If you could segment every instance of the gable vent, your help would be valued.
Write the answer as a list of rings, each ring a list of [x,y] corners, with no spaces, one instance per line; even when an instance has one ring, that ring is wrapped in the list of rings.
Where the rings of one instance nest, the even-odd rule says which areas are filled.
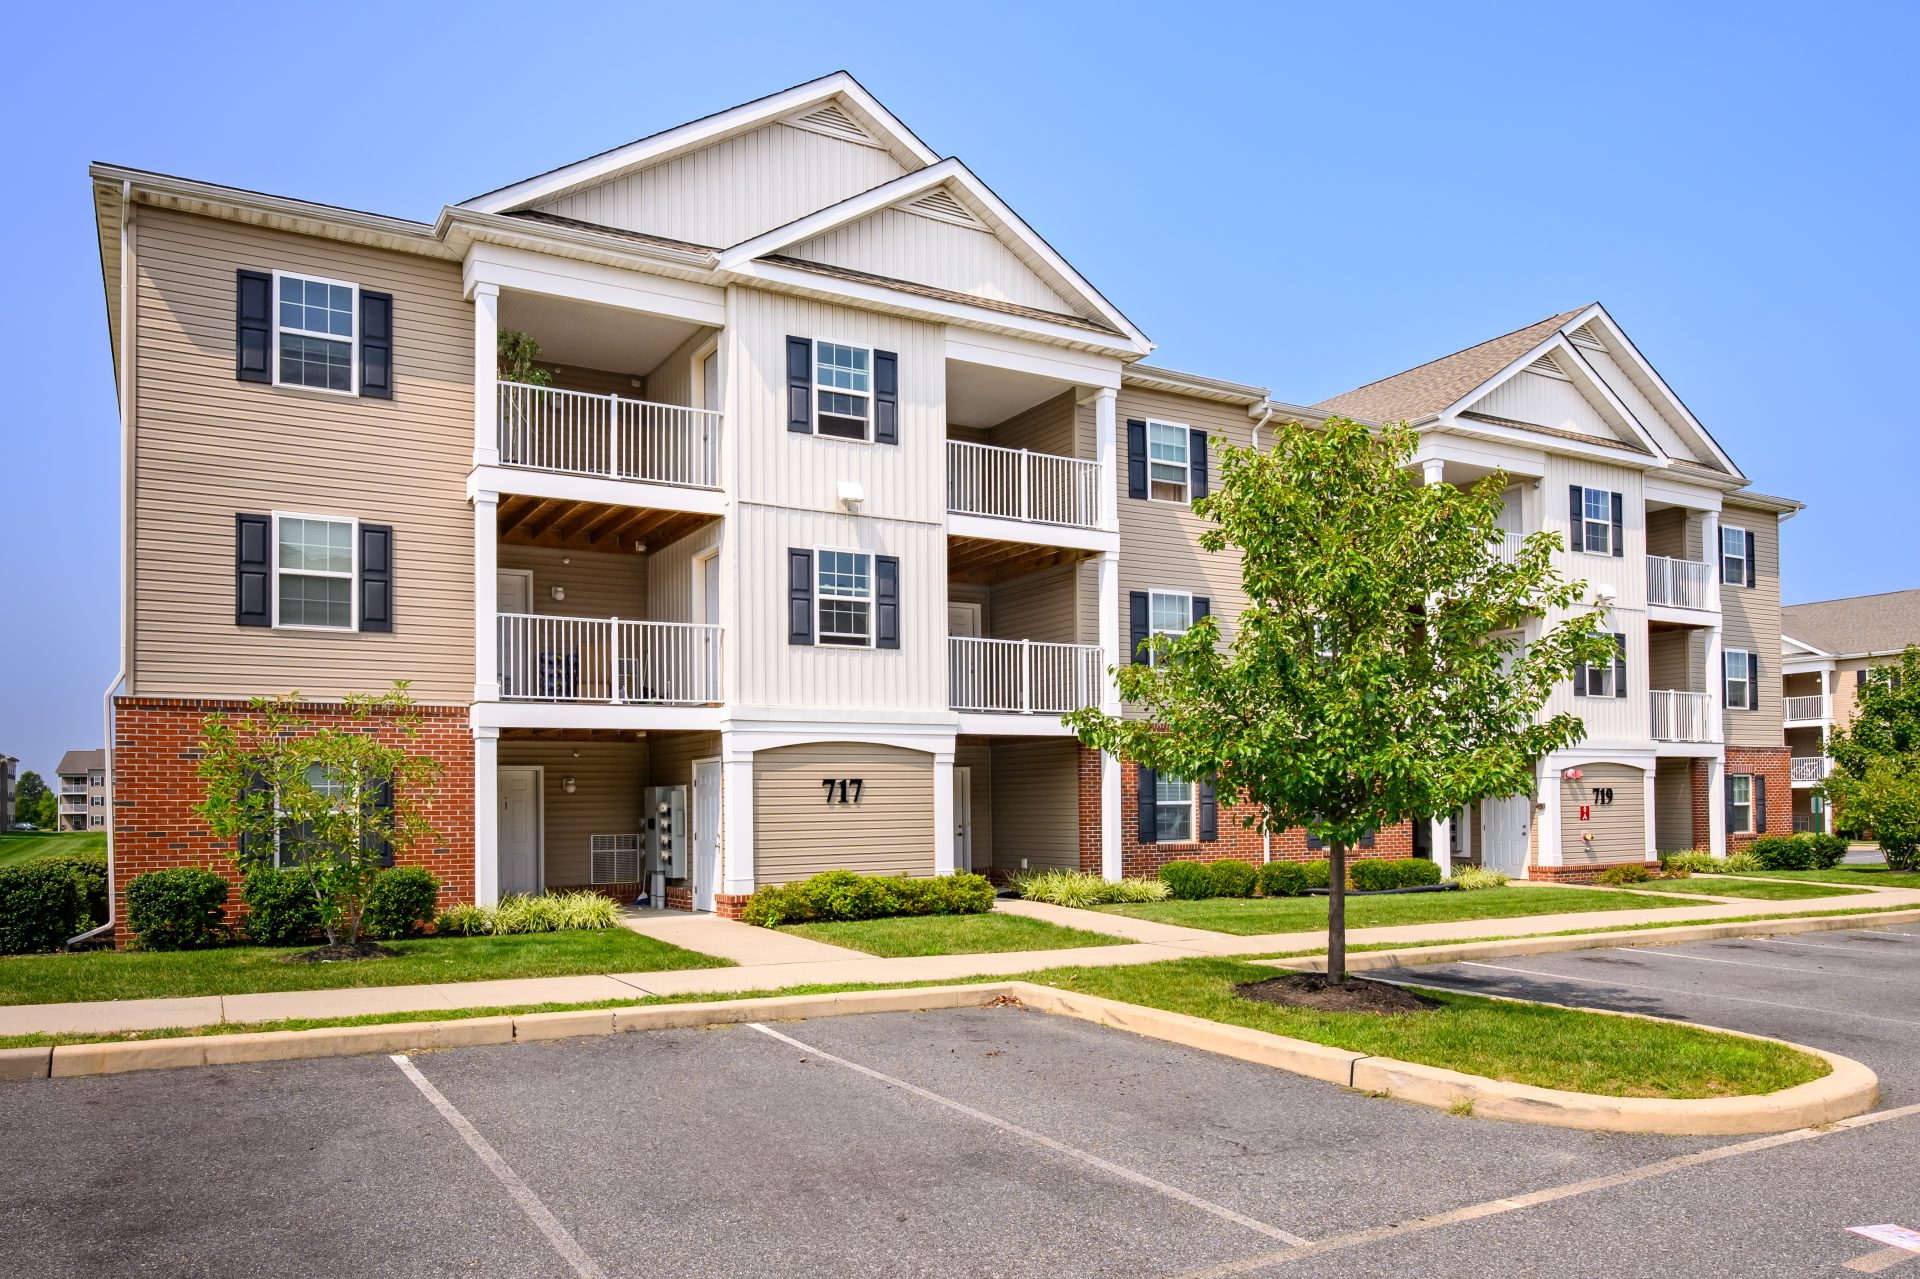
[[[1567,376],[1556,361],[1551,353],[1541,356],[1541,357],[1528,366],[1528,372],[1550,377],[1559,378],[1565,380]]]
[[[1605,351],[1605,345],[1593,328],[1591,324],[1581,326],[1568,336],[1574,344],[1588,349]]]
[[[983,229],[982,224],[963,203],[947,189],[942,187],[898,206],[908,212],[977,229]]]
[[[808,130],[864,145],[879,145],[837,101],[830,101],[807,111],[789,118],[787,123]]]

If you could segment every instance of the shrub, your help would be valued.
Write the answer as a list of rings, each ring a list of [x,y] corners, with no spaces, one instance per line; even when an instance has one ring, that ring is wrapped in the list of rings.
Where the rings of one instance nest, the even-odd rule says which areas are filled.
[[[105,852],[86,852],[68,851],[37,859],[35,864],[65,866],[80,878],[84,900],[84,908],[76,932],[86,930],[106,921],[108,908],[107,893],[107,860]]]
[[[1715,873],[1725,868],[1725,863],[1704,850],[1666,853],[1661,858],[1662,869],[1669,875],[1679,872],[1696,873]]]
[[[1257,870],[1252,864],[1232,859],[1219,859],[1208,864],[1207,870],[1213,886],[1212,895],[1217,897],[1248,898],[1253,896],[1257,879]]]
[[[1617,886],[1646,882],[1654,877],[1645,864],[1633,863],[1609,867],[1595,875],[1595,883]]]
[[[1197,861],[1182,859],[1168,862],[1159,869],[1159,879],[1167,885],[1173,897],[1180,900],[1203,900],[1215,895],[1214,879],[1208,867]]]
[[[1719,872],[1729,874],[1749,874],[1765,869],[1758,859],[1748,852],[1742,851],[1735,853],[1731,853],[1719,862]]]
[[[361,931],[374,938],[397,939],[414,936],[434,918],[440,884],[438,878],[421,867],[392,867],[375,876],[369,889],[361,921]]]
[[[177,950],[205,947],[222,940],[225,933],[223,913],[230,889],[227,879],[212,871],[188,866],[136,875],[126,886],[127,926],[138,948],[146,950]]]
[[[88,884],[83,873],[57,859],[47,858],[0,869],[0,953],[13,954],[59,950],[70,937],[86,930],[88,922]]]
[[[1024,872],[1013,879],[1012,888],[1022,898],[1066,907],[1085,908],[1106,904],[1165,900],[1170,894],[1166,885],[1157,879],[1131,878],[1108,882],[1099,875],[1063,868]]]
[[[1804,842],[1811,869],[1821,870],[1833,868],[1844,860],[1849,850],[1849,842],[1840,836],[1821,833],[1804,833],[1793,836],[1796,841]]]
[[[1440,868],[1436,863],[1422,859],[1370,859],[1355,860],[1349,867],[1349,880],[1357,891],[1378,891],[1396,888],[1431,885],[1440,882]]]
[[[242,883],[241,897],[248,909],[243,927],[247,938],[257,944],[271,946],[303,944],[311,940],[321,929],[320,909],[304,869],[297,867],[282,869],[262,864],[249,869]]]
[[[1308,889],[1327,889],[1330,885],[1330,861],[1325,858],[1307,862],[1302,866]]]
[[[442,935],[465,936],[487,935],[492,929],[492,912],[484,907],[469,903],[463,903],[447,908],[436,917],[434,927],[436,933]]]
[[[1472,866],[1461,866],[1454,869],[1451,879],[1463,890],[1480,890],[1504,887],[1509,881],[1509,876],[1496,870]]]
[[[1660,873],[1660,878],[1682,879],[1691,877],[1692,873],[1691,869],[1684,865],[1663,868]]]
[[[1130,877],[1105,883],[1111,899],[1113,903],[1135,903],[1165,901],[1171,896],[1168,886],[1157,878]]]
[[[795,883],[761,888],[749,899],[743,915],[746,922],[762,926],[808,922],[826,922],[904,916],[982,913],[991,910],[995,895],[992,885],[982,876],[964,873],[927,878],[863,875],[845,869],[829,871]]]
[[[1265,897],[1296,897],[1304,894],[1308,886],[1306,872],[1302,864],[1285,861],[1276,861],[1264,864],[1257,869],[1257,881],[1260,893]]]
[[[1844,859],[1848,850],[1848,842],[1837,836],[1821,834],[1803,833],[1790,836],[1765,835],[1755,839],[1748,849],[1765,870],[1819,870],[1830,869]]]

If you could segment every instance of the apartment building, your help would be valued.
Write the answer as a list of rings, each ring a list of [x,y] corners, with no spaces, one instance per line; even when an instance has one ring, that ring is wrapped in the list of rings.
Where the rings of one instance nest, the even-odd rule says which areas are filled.
[[[0,830],[9,829],[16,821],[16,774],[18,758],[0,753]]]
[[[57,786],[57,824],[61,831],[106,831],[111,825],[107,752],[103,749],[66,751],[56,768]]]
[[[262,693],[301,690],[313,718],[338,717],[340,697],[408,679],[446,773],[429,810],[437,838],[414,854],[463,899],[575,885],[634,895],[660,877],[667,905],[735,913],[754,888],[834,867],[913,874],[1072,865],[1109,875],[1147,873],[1172,856],[1313,857],[1304,832],[1250,832],[1228,796],[1079,748],[1058,717],[1084,704],[1119,709],[1107,671],[1148,637],[1213,614],[1230,637],[1242,604],[1237,562],[1198,550],[1212,443],[1251,443],[1268,422],[1341,413],[1420,424],[1425,478],[1463,484],[1501,468],[1512,476],[1511,533],[1551,527],[1576,539],[1563,565],[1604,593],[1623,656],[1561,699],[1589,716],[1591,741],[1544,766],[1538,794],[1376,834],[1363,852],[1482,860],[1521,874],[1574,878],[1671,842],[1722,848],[1731,752],[1784,746],[1746,727],[1767,709],[1723,706],[1722,658],[1745,592],[1778,611],[1774,522],[1794,505],[1744,494],[1745,477],[1596,304],[1305,410],[1265,389],[1152,366],[1144,333],[958,159],[939,156],[847,74],[837,73],[448,206],[431,225],[102,164],[91,169],[125,428],[126,682],[114,705],[115,875],[225,856],[194,819],[191,751],[203,716]],[[502,332],[538,359],[501,377]],[[1711,551],[1742,529],[1740,582]]]
[[[1822,788],[1830,766],[1826,745],[1834,730],[1850,724],[1855,715],[1855,696],[1873,667],[1895,664],[1907,645],[1920,643],[1920,590],[1908,590],[1786,606],[1781,613],[1781,676],[1784,729],[1790,751],[1794,830],[1831,832],[1833,823]]]

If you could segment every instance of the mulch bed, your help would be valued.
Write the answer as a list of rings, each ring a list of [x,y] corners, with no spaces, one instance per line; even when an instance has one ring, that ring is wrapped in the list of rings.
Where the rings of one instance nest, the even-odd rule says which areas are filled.
[[[402,953],[371,941],[362,940],[350,945],[342,943],[328,945],[287,956],[282,962],[303,963],[351,962],[396,957]]]
[[[1325,973],[1306,972],[1236,986],[1236,992],[1244,998],[1282,1006],[1307,1008],[1320,1011],[1389,1014],[1425,1011],[1443,1006],[1442,1002],[1396,985],[1348,976],[1344,982],[1332,982]]]

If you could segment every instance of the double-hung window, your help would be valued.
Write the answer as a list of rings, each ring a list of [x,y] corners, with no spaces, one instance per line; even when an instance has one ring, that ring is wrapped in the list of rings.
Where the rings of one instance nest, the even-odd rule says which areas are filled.
[[[1729,833],[1750,833],[1754,830],[1753,815],[1752,775],[1728,774],[1725,779],[1727,790],[1727,810]]]
[[[275,384],[350,394],[357,394],[358,286],[350,283],[274,272]]]
[[[1193,598],[1190,594],[1154,591],[1150,593],[1149,610],[1149,637],[1165,636],[1177,637],[1190,628],[1192,621]],[[1150,661],[1157,666],[1159,654],[1150,650]]]
[[[1722,584],[1745,586],[1748,580],[1748,536],[1745,530],[1737,527],[1723,526],[1721,530],[1721,548]]]
[[[1584,487],[1582,494],[1582,548],[1588,552],[1598,554],[1611,554],[1613,550],[1611,543],[1612,530],[1612,500],[1610,491]]]
[[[1609,698],[1615,695],[1614,679],[1615,667],[1611,662],[1580,666],[1579,671],[1584,681],[1583,693],[1588,697]]]
[[[1725,683],[1723,691],[1724,706],[1729,709],[1749,709],[1753,706],[1752,687],[1752,655],[1748,652],[1728,649],[1724,652],[1725,670]]]
[[[307,824],[287,819],[275,794],[275,865],[283,867],[302,861],[306,845],[314,837]],[[307,765],[305,775],[308,787],[330,807],[341,810],[356,800],[357,788],[350,778],[330,771],[323,764],[315,763]]]
[[[282,627],[350,630],[355,628],[356,521],[336,518],[275,514],[274,519],[275,567],[274,626]]]
[[[868,553],[822,549],[816,555],[817,617],[818,642],[823,645],[871,647],[873,643],[874,557]]]
[[[1185,426],[1149,421],[1147,425],[1148,443],[1149,495],[1150,499],[1185,504],[1190,500],[1190,461],[1191,433]]]
[[[1195,789],[1192,783],[1163,774],[1155,776],[1155,820],[1157,841],[1165,843],[1192,842],[1195,837]]]
[[[818,434],[862,441],[871,439],[872,403],[872,349],[816,340],[814,344],[814,379]]]

